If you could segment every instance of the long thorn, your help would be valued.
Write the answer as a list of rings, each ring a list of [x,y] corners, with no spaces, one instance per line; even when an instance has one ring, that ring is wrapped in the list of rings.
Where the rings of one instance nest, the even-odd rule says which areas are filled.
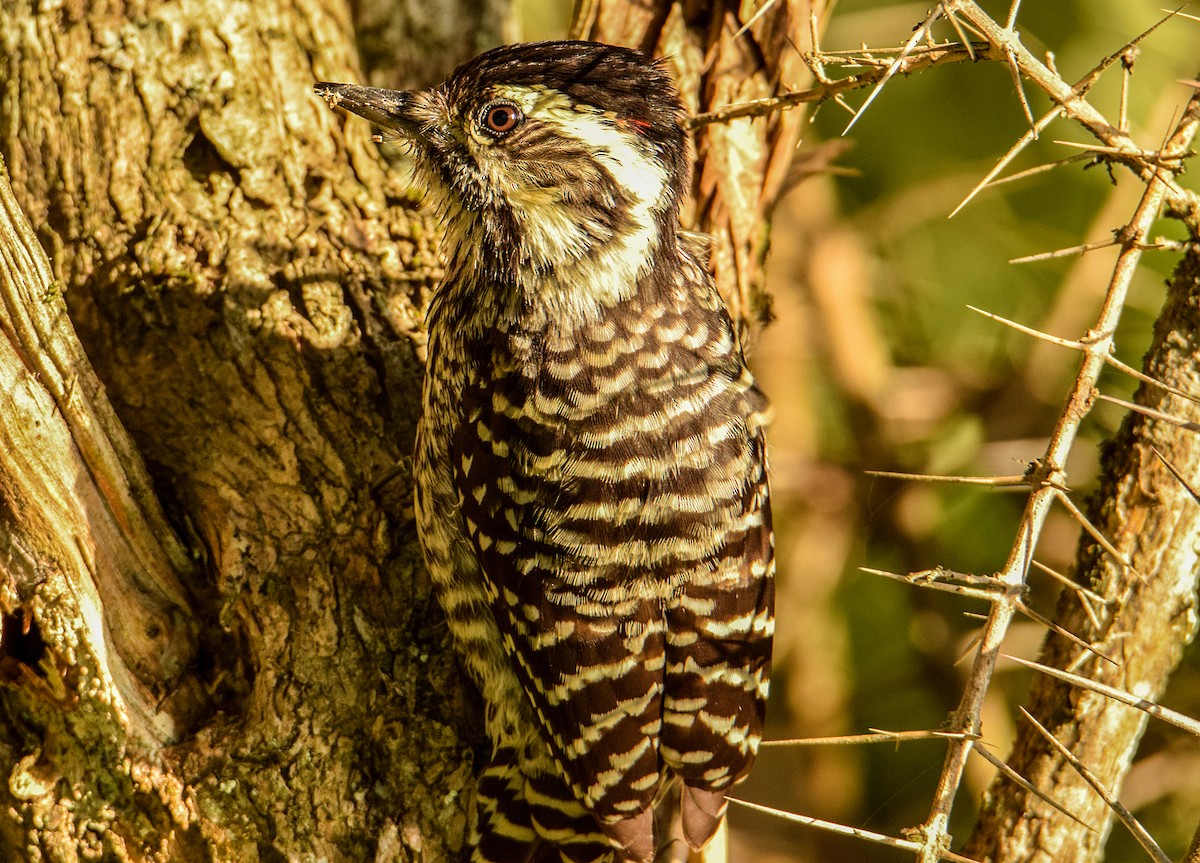
[[[916,46],[925,36],[932,24],[941,15],[942,7],[939,2],[930,12],[923,23],[916,30],[892,63],[884,76],[873,89],[841,134],[846,135],[899,69],[905,60]]]
[[[1038,139],[1039,131],[1030,106],[1021,78],[1021,74],[1014,54],[1010,50],[1005,53],[1022,108],[1024,114],[1033,136],[1034,140]]]
[[[914,730],[901,732],[877,731],[867,734],[848,735],[825,737],[770,740],[763,740],[760,745],[764,747],[873,744],[874,743],[895,743],[908,741],[925,740],[963,739],[966,735],[934,730]]]
[[[1123,690],[1059,669],[1033,661],[1002,653],[1005,658],[1065,682],[1100,694],[1126,705],[1142,711],[1149,715],[1183,730],[1200,738],[1200,721],[1145,699],[1137,697]]]
[[[977,59],[971,41],[966,34],[956,16],[952,13],[946,12],[946,16],[959,37],[960,43],[965,46],[973,63]]]
[[[988,477],[974,476],[932,475],[876,470],[867,470],[863,472],[869,476],[927,482],[1004,487],[1018,487],[1029,485],[1023,475],[992,476]]]
[[[915,573],[904,575],[868,567],[858,567],[859,571],[869,574],[876,575],[910,585],[926,588],[982,600],[992,603],[1002,600],[1005,594],[999,590],[981,589],[935,580],[924,573]]]
[[[1010,31],[1014,28],[1019,11],[1021,0],[1012,0],[1004,28],[1005,29]]]
[[[1020,180],[1061,167],[1081,161],[1090,161],[1093,157],[1086,153],[1078,153],[1057,160],[997,178],[986,184],[985,188],[992,188]]]
[[[1144,579],[1138,571],[1111,543],[1090,521],[1065,493],[1056,489],[1055,494],[1057,498],[1080,524],[1096,541],[1106,551],[1118,562],[1124,566],[1139,579]]]
[[[989,186],[992,182],[1016,157],[1023,150],[1055,119],[1059,116],[1061,109],[1056,106],[1053,110],[1044,115],[1034,124],[1031,130],[1023,134],[1021,138],[1014,144],[1009,149],[985,176],[974,186],[963,200],[949,213],[948,218],[952,218],[977,196],[980,191]]]
[[[1099,594],[1077,583],[1058,571],[1035,560],[1032,565],[1040,571],[1050,576],[1072,590],[1103,606],[1108,606],[1110,601]]]
[[[1101,659],[1105,660],[1115,667],[1119,667],[1119,663],[1102,652],[1085,640],[1037,612],[1024,603],[1019,601],[1017,605],[1018,610],[1033,620]]]
[[[863,829],[785,811],[735,798],[729,796],[728,801],[735,804],[789,821],[802,824],[844,836],[848,836],[914,853],[920,852],[923,846],[920,842],[892,837]],[[940,853],[940,859],[956,863],[980,863],[972,859],[946,850]]]
[[[1182,157],[1178,155],[1167,154],[1159,150],[1146,150],[1142,148],[1134,148],[1091,144],[1060,139],[1055,139],[1053,143],[1095,154],[1133,159],[1149,164],[1161,164],[1165,162],[1178,163]]]
[[[1071,349],[1083,351],[1087,349],[1085,345],[1078,341],[1063,339],[1025,326],[1003,317],[968,304],[966,307],[970,310],[997,322],[1005,325],[1025,334],[1046,342]]]
[[[1151,448],[1154,453],[1163,463],[1196,502],[1200,504],[1200,493],[1192,483],[1188,481],[1171,461],[1156,447],[1152,446]]]
[[[1098,631],[1102,628],[1102,624],[1092,604],[1093,600],[1085,593],[1085,589],[1075,583],[1060,573],[1034,560],[1032,566],[1049,575],[1055,580],[1061,583],[1065,588],[1073,591],[1093,628]]]
[[[1118,118],[1118,129],[1124,133],[1128,133],[1128,101],[1130,84],[1135,56],[1135,52],[1129,50],[1122,55],[1122,79],[1119,103]]]
[[[1111,396],[1100,394],[1099,399],[1125,408],[1129,410],[1185,429],[1189,431],[1200,431],[1200,423],[1183,419],[1152,408]]]
[[[1200,396],[1185,391],[1150,376],[1124,363],[1109,354],[1105,359],[1106,363],[1116,369],[1140,381],[1169,393],[1196,403],[1200,405]]]
[[[812,46],[812,62],[808,65],[817,81],[823,84],[828,81],[823,63],[820,59],[821,54],[819,22],[816,10],[812,7],[809,14],[809,21],[810,39]]]
[[[1145,829],[1094,774],[1060,741],[1028,712],[1025,708],[1021,707],[1022,713],[1061,756],[1070,763],[1077,772],[1107,804],[1152,858],[1158,863],[1173,863]]]
[[[1044,792],[1040,790],[1018,772],[984,746],[974,746],[972,752],[987,761],[1004,775],[1025,790],[1043,801],[1062,814],[1086,829],[1094,833],[1099,832]]]
[[[1023,264],[1074,256],[1080,256],[1089,252],[1118,245],[1119,241],[1114,239],[1084,244],[1058,250],[1010,259],[1009,264]]]
[[[738,31],[733,35],[732,39],[737,39],[750,29],[759,19],[763,15],[778,1],[776,0],[767,0]]]

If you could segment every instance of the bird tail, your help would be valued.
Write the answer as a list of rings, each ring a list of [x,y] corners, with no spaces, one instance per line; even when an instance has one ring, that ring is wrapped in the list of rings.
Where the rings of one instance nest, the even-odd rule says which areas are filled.
[[[547,752],[530,758],[509,747],[498,747],[477,781],[475,819],[468,845],[470,863],[614,863],[614,846],[594,817],[576,799]]]

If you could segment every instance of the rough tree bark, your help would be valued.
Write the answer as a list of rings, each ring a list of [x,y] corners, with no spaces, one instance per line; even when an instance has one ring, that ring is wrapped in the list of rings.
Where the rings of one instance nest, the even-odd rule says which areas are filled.
[[[48,335],[69,345],[72,322],[103,386],[93,384],[81,353],[59,363],[60,385],[41,371],[37,345],[23,344],[26,385],[46,389],[18,417],[5,467],[20,453],[41,455],[46,481],[5,487],[4,534],[31,565],[25,571],[5,561],[3,732],[10,800],[1,817],[4,859],[265,860],[308,856],[332,860],[403,859],[462,831],[463,814],[455,796],[471,772],[471,707],[443,644],[406,517],[408,483],[402,465],[412,437],[411,393],[419,382],[419,309],[437,269],[430,231],[379,159],[365,129],[341,124],[310,91],[313,79],[358,78],[349,13],[339,2],[7,3],[2,14],[4,104],[0,140],[18,198],[51,257],[57,282],[30,281],[12,313],[49,314]],[[107,395],[149,469],[146,481],[129,446],[105,454],[71,436],[39,439],[35,430],[54,402],[74,434],[78,402],[103,417]],[[69,323],[54,295],[66,291]]]
[[[438,275],[437,232],[380,157],[363,122],[341,120],[310,92],[314,80],[365,80],[355,52],[353,15],[342,0],[116,0],[52,3],[17,0],[0,7],[0,146],[16,197],[0,196],[0,334],[0,611],[4,620],[0,648],[0,859],[14,860],[282,861],[445,860],[461,838],[480,711],[453,658],[415,546],[408,467],[421,370],[421,313]],[[422,27],[380,26],[359,3],[362,46],[380,81],[405,85],[415,69],[434,77],[495,37],[496,5],[466,0],[446,20],[479,23],[474,37],[421,44],[399,38]],[[746,186],[748,211],[702,169],[710,191],[697,213],[734,212],[739,309],[754,308],[773,181]],[[754,178],[782,177],[778,153],[791,154],[786,121],[741,122],[736,140]],[[716,4],[685,19],[692,30],[724,43],[754,12]],[[726,80],[753,73],[756,88],[778,88],[783,64],[776,49]],[[804,20],[781,5],[743,41],[756,46]],[[683,20],[680,5],[662,4],[653,21]],[[635,28],[621,42],[655,45]],[[382,44],[407,52],[393,62]]]
[[[1100,610],[1097,629],[1072,591],[1063,591],[1055,617],[1057,624],[1089,640],[1115,663],[1097,658],[1061,636],[1050,635],[1038,660],[1155,702],[1197,631],[1200,567],[1200,504],[1167,466],[1168,462],[1185,478],[1200,477],[1200,444],[1193,429],[1132,412],[1104,451],[1101,485],[1092,497],[1088,518],[1115,546],[1129,566],[1124,566],[1085,532],[1077,554],[1075,580],[1111,601]],[[1114,813],[1028,722],[1022,724],[1008,765],[1077,815],[1083,824],[1063,816],[1001,776],[992,784],[976,827],[962,852],[973,859],[995,863],[1048,863],[1101,860]],[[1047,677],[1035,676],[1029,708],[1034,717],[1074,753],[1115,795],[1134,757],[1148,717],[1141,711]],[[1186,393],[1200,393],[1200,255],[1195,244],[1200,228],[1192,212],[1189,225],[1193,241],[1168,284],[1167,295],[1143,369],[1150,376]],[[1141,385],[1136,402],[1192,423],[1200,423],[1200,406],[1154,386]]]

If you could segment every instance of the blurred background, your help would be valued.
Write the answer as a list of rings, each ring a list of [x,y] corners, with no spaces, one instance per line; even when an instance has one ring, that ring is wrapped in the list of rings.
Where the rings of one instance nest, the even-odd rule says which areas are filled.
[[[866,470],[973,475],[1019,475],[1043,450],[1078,362],[1073,352],[1022,336],[967,309],[976,307],[1066,338],[1079,338],[1094,319],[1117,253],[1111,249],[1039,263],[1009,264],[1010,259],[1106,239],[1131,216],[1144,187],[1127,175],[1079,162],[984,192],[951,220],[950,213],[1028,127],[1008,70],[994,63],[952,65],[893,80],[845,138],[850,146],[830,171],[805,180],[776,212],[768,274],[776,320],[753,343],[751,362],[777,409],[770,436],[779,572],[778,635],[768,737],[777,739],[940,727],[956,704],[981,604],[864,575],[859,566],[906,572],[942,565],[961,572],[992,574],[1004,564],[1025,498],[1020,493],[872,478]],[[897,745],[769,747],[736,797],[896,836],[925,820],[945,749],[937,741]],[[1073,82],[1164,15],[1159,3],[1142,0],[1026,0],[1019,11],[1022,40],[1039,57],[1049,50],[1062,77]],[[1200,744],[1152,722],[1121,796],[1171,857],[1182,857],[1200,812]],[[1127,115],[1134,139],[1155,148],[1189,95],[1176,81],[1200,75],[1200,22],[1178,18],[1144,41],[1133,68]],[[910,855],[733,808],[732,860],[736,863],[906,860]],[[843,0],[821,6],[822,49],[900,46],[928,13],[930,3]],[[1139,369],[1175,253],[1147,253],[1116,339],[1119,358]],[[1078,502],[1095,486],[1098,446],[1120,425],[1123,410],[1100,402],[1087,419],[1067,471]],[[1001,758],[1008,753],[1014,707],[1025,697],[1030,673],[1001,664],[984,718],[986,741]],[[521,38],[562,38],[569,24],[569,2],[521,0]],[[1038,549],[1038,561],[1068,573],[1078,537],[1077,524],[1061,511],[1052,516]],[[1055,140],[1092,142],[1066,121],[1052,125],[1006,174],[1079,153]],[[975,757],[955,809],[954,836],[965,839],[993,769]],[[1200,717],[1200,662],[1193,648],[1162,701],[1175,709]],[[800,154],[841,138],[850,115],[832,102],[813,115]],[[1118,63],[1092,91],[1091,101],[1110,118],[1117,118],[1122,74]],[[1037,624],[1018,622],[1006,651],[1034,659],[1044,632]],[[1051,613],[1059,589],[1053,578],[1034,572],[1030,605]],[[1119,826],[1109,844],[1108,860],[1140,859],[1144,854]],[[1100,383],[1103,393],[1128,399],[1135,382],[1110,371]],[[1027,94],[1038,117],[1050,104],[1029,86]],[[984,2],[983,7],[1003,21],[1009,3]],[[1179,226],[1162,221],[1159,234],[1182,240]],[[955,38],[944,23],[934,35]]]

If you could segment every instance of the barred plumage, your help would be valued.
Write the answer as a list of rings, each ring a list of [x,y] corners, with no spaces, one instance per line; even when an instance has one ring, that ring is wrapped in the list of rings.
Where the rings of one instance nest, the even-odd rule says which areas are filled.
[[[764,439],[765,402],[745,366],[734,329],[693,242],[678,229],[678,206],[687,178],[681,106],[666,72],[636,51],[591,43],[563,42],[496,48],[460,68],[439,89],[409,94],[343,85],[317,85],[319,94],[401,136],[411,150],[416,182],[427,188],[447,227],[446,274],[429,310],[428,362],[415,458],[417,520],[425,555],[458,649],[484,694],[494,752],[478,783],[476,823],[468,843],[475,863],[560,859],[574,863],[654,859],[653,808],[668,782],[680,780],[683,834],[694,848],[711,839],[725,811],[725,792],[747,773],[760,740],[773,628],[773,555]]]

